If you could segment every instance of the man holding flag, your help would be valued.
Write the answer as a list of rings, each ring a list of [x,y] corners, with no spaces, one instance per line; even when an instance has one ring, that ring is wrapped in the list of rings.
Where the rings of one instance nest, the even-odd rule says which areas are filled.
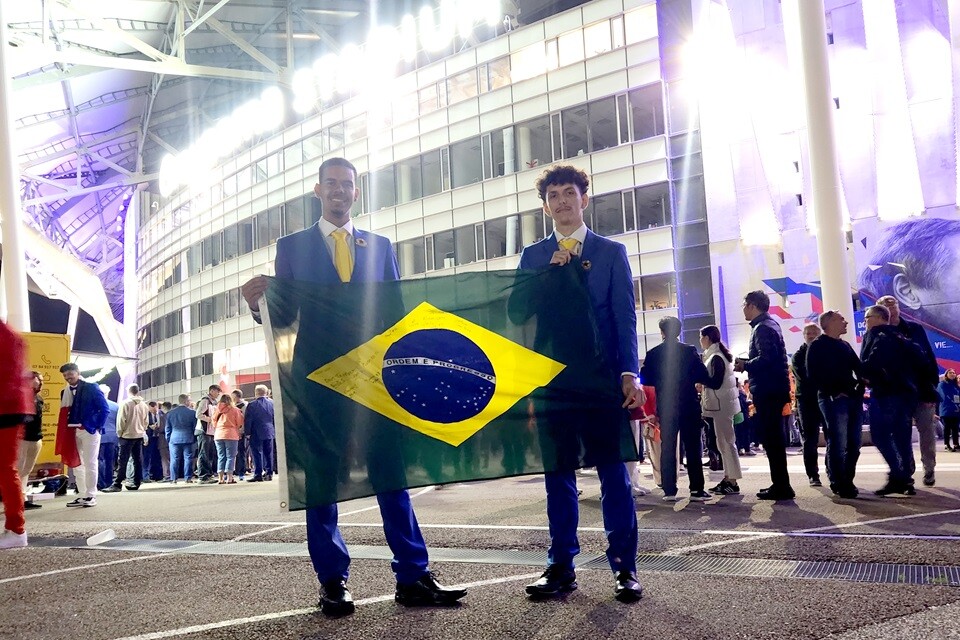
[[[344,158],[329,158],[319,168],[319,183],[313,188],[322,205],[322,217],[318,224],[278,240],[275,266],[276,278],[329,285],[352,282],[394,281],[399,279],[397,263],[389,239],[355,228],[349,215],[360,194],[355,167]],[[392,566],[397,577],[396,602],[408,606],[449,606],[467,594],[465,590],[442,587],[428,569],[428,553],[407,490],[401,489],[377,493],[387,541],[394,555]],[[354,611],[353,599],[346,587],[350,558],[337,524],[338,514],[336,501],[307,509],[307,535],[309,552],[320,583],[320,609],[329,616],[347,615]],[[256,320],[260,322],[259,303],[268,285],[268,279],[259,275],[243,285],[242,292]],[[329,474],[349,473],[349,470],[334,468],[325,470]],[[271,314],[272,325],[283,322],[284,318]],[[357,318],[357,325],[363,324],[365,318]],[[339,336],[331,335],[329,339],[333,343]],[[353,425],[336,425],[345,430]]]
[[[602,349],[602,358],[610,371],[610,382],[622,391],[624,409],[633,409],[644,404],[644,393],[637,380],[638,357],[634,292],[631,272],[624,246],[592,233],[585,225],[583,215],[588,202],[589,179],[583,171],[571,166],[556,166],[544,172],[535,184],[545,213],[553,219],[556,230],[550,236],[523,249],[519,269],[571,269],[578,264],[583,271]],[[642,588],[636,578],[636,557],[638,542],[638,528],[630,481],[624,462],[606,462],[596,465],[601,485],[601,506],[609,545],[607,556],[615,576],[615,598],[625,604],[642,598]],[[575,467],[546,471],[545,480],[551,539],[546,570],[540,579],[526,587],[526,592],[533,598],[551,597],[577,588],[574,560],[580,549],[577,538],[578,508]],[[555,308],[570,304],[569,300],[558,299],[547,302]],[[565,328],[557,325],[555,340],[564,341]]]

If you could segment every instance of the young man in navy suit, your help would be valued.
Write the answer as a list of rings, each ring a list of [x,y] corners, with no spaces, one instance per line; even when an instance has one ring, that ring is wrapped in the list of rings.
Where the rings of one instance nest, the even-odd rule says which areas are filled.
[[[638,358],[633,278],[623,245],[594,234],[584,225],[583,214],[588,202],[589,179],[584,172],[571,166],[556,166],[544,172],[535,184],[545,213],[554,220],[555,231],[550,236],[523,249],[519,265],[521,269],[544,268],[553,264],[557,269],[579,260],[586,272],[587,286],[604,354],[619,379],[610,381],[623,389],[623,408],[633,409],[644,404],[644,393],[637,379]],[[602,512],[609,545],[607,556],[615,576],[615,598],[622,602],[633,602],[642,598],[642,588],[636,577],[636,558],[638,542],[637,522],[631,486],[625,463],[617,462],[596,466],[601,485]],[[545,481],[551,539],[546,570],[540,579],[526,587],[526,593],[535,598],[551,597],[577,588],[574,560],[580,549],[576,533],[578,522],[578,505],[575,469],[546,472]]]
[[[354,228],[349,212],[360,195],[355,167],[343,157],[324,160],[319,169],[319,181],[313,189],[322,206],[322,218],[316,225],[278,240],[275,267],[276,277],[302,281],[330,284],[342,282],[399,280],[399,274],[395,255],[388,238]],[[395,601],[406,606],[450,606],[466,594],[465,590],[442,587],[429,571],[427,550],[406,489],[378,494],[386,539],[394,555],[393,566],[397,581]],[[308,548],[320,585],[320,609],[329,616],[342,616],[354,612],[354,602],[346,586],[350,558],[337,524],[338,516],[337,503],[307,509],[307,534]],[[259,301],[267,287],[267,278],[258,275],[243,285],[242,294],[259,323]]]

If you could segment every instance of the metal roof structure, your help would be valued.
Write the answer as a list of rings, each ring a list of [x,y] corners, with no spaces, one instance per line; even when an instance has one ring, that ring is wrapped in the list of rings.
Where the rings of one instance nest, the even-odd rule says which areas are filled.
[[[295,69],[312,63],[326,52],[338,52],[347,42],[362,43],[372,24],[397,24],[401,16],[440,2],[353,0],[2,0],[8,31],[8,67],[13,76],[14,95],[12,100],[21,174],[21,197],[27,222],[64,251],[92,269],[102,282],[114,316],[119,319],[123,308],[123,242],[127,208],[137,189],[147,189],[157,178],[162,156],[187,148],[205,129],[267,86],[289,87]],[[516,15],[520,10],[516,2],[502,2],[505,11]],[[300,116],[289,112],[287,123]],[[543,0],[532,3],[542,11]]]

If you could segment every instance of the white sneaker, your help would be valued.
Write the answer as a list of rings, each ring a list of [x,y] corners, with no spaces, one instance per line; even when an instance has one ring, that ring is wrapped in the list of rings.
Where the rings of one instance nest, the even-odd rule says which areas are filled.
[[[632,490],[634,497],[642,497],[647,495],[651,493],[651,490],[640,485],[633,485]]]
[[[675,495],[665,495],[662,497],[662,501],[665,502],[670,502],[672,503],[680,501],[681,499],[678,495],[674,494]]]
[[[81,506],[86,507],[91,507],[96,506],[97,502],[95,497],[86,497],[81,500],[82,503]]]
[[[28,538],[26,533],[18,534],[10,530],[4,530],[3,534],[0,537],[0,549],[22,548],[28,546]]]

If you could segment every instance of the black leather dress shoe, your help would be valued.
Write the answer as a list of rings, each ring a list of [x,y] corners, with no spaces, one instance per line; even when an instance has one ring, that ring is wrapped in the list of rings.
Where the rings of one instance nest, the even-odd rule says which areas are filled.
[[[791,487],[780,487],[772,486],[766,489],[762,489],[757,493],[757,497],[761,500],[769,500],[773,501],[786,500],[791,500],[795,498],[795,493]]]
[[[539,598],[549,597],[575,590],[577,586],[575,571],[563,568],[556,565],[549,565],[537,582],[527,585],[525,589],[526,593],[532,597]]]
[[[445,587],[438,582],[432,573],[428,573],[415,582],[408,584],[397,583],[395,597],[396,602],[405,606],[450,606],[456,604],[458,600],[465,596],[467,592],[465,589],[459,589]]]
[[[263,482],[264,480],[262,476],[254,476],[247,482]]]
[[[630,603],[635,602],[641,599],[643,594],[643,588],[639,583],[635,574],[628,571],[621,571],[616,574],[616,584],[614,594],[615,599],[624,603]]]
[[[346,589],[345,580],[322,583],[320,589],[320,599],[318,605],[323,613],[328,616],[334,617],[338,617],[352,614],[355,610],[355,605],[350,592]]]

